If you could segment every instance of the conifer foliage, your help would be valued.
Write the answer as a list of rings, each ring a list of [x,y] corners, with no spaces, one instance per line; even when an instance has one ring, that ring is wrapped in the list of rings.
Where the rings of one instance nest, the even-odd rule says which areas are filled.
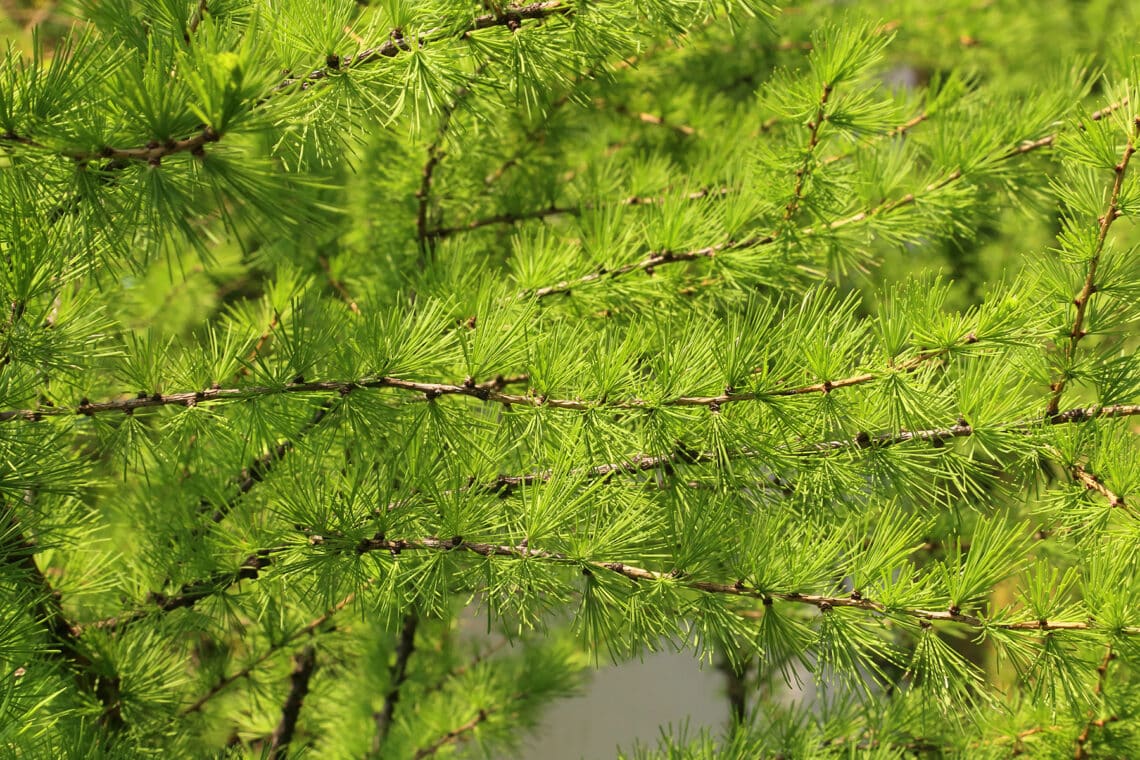
[[[663,730],[659,746],[624,747],[628,757],[996,756],[1123,757],[1140,755],[1140,575],[1135,554],[1140,531],[1140,259],[1133,219],[1140,214],[1140,69],[1125,4],[1052,3],[1030,15],[1016,3],[803,3],[780,9],[759,0],[112,0],[75,3],[69,32],[12,35],[0,66],[0,743],[14,757],[426,757],[516,750],[545,708],[578,691],[592,668],[667,646],[720,665],[730,688],[724,731]],[[819,684],[817,701],[793,706],[789,690],[803,680]]]

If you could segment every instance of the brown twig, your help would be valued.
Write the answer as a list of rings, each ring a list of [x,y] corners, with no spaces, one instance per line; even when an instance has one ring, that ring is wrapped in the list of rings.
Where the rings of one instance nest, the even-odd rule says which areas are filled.
[[[418,262],[421,269],[425,266],[428,250],[435,239],[428,225],[428,219],[431,202],[433,180],[436,171],[445,154],[441,147],[447,135],[453,116],[466,97],[471,94],[474,84],[484,70],[485,65],[479,67],[466,85],[458,88],[453,99],[442,111],[434,139],[427,147],[427,159],[421,171],[421,184],[415,195],[417,201],[416,234],[420,255]]]
[[[500,13],[491,13],[476,17],[457,33],[452,29],[440,27],[431,29],[419,35],[413,42],[420,48],[447,39],[465,39],[473,32],[505,26],[514,28],[524,20],[541,20],[557,16],[570,16],[575,12],[575,4],[562,0],[548,0],[544,2],[533,2],[526,5],[504,7]],[[298,78],[288,78],[276,86],[274,90],[283,90],[299,84],[301,90],[305,90],[336,72],[367,65],[386,58],[391,58],[412,49],[413,43],[398,30],[394,30],[391,38],[378,46],[361,51],[354,56],[347,56],[336,59],[336,64],[317,69],[306,76]]]
[[[194,11],[190,19],[184,39],[188,43],[191,37],[197,30],[204,19],[207,12],[208,0],[198,0]]]
[[[1102,727],[1107,722],[1117,720],[1116,716],[1110,716],[1099,721],[1094,719],[1094,712],[1090,710],[1087,721],[1075,742],[1074,760],[1084,760],[1089,757],[1086,746],[1090,735],[1091,729],[1095,726]],[[1101,662],[1097,668],[1098,677],[1094,692],[1094,699],[1103,697],[1107,680],[1108,671],[1111,661],[1115,658],[1112,643],[1108,642],[1105,647],[1105,653]]]
[[[373,714],[375,729],[370,752],[375,756],[379,754],[390,732],[396,707],[400,697],[400,691],[407,677],[407,669],[410,658],[415,648],[415,636],[419,621],[419,615],[413,611],[405,615],[395,649],[395,659],[390,670],[389,687],[385,697],[382,709]]]
[[[1117,217],[1121,215],[1119,207],[1120,196],[1129,162],[1136,149],[1136,142],[1140,137],[1140,116],[1133,119],[1133,128],[1120,161],[1114,166],[1114,181],[1106,210],[1100,218],[1096,241],[1087,266],[1087,273],[1081,290],[1073,300],[1076,310],[1065,351],[1066,372],[1053,382],[1050,389],[1052,393],[1046,409],[1046,415],[1051,416],[1057,413],[1068,379],[1067,371],[1075,356],[1080,340],[1087,334],[1084,325],[1088,304],[1092,295],[1098,289],[1095,280],[1099,262],[1110,228]]]
[[[556,204],[543,208],[520,212],[507,212],[473,220],[460,225],[449,227],[438,227],[427,230],[427,235],[432,238],[440,239],[494,225],[512,225],[522,221],[538,220],[561,215],[579,216],[583,210],[596,208],[598,204],[591,202],[586,202],[576,206],[560,206]],[[684,200],[695,200],[724,197],[733,191],[727,187],[707,188],[689,193],[684,196]],[[634,206],[648,206],[661,204],[666,199],[662,197],[648,196],[628,196],[617,201],[617,205]]]
[[[308,693],[310,680],[316,668],[316,653],[314,647],[309,645],[293,658],[293,668],[290,679],[291,687],[283,706],[280,720],[271,735],[269,753],[270,760],[285,760],[288,754],[288,747],[293,737],[304,699]]]
[[[697,130],[688,125],[669,122],[661,116],[646,112],[634,112],[627,104],[620,103],[612,106],[613,111],[622,115],[631,117],[643,123],[668,128],[683,137],[691,137],[697,135]],[[605,108],[608,104],[604,98],[595,98],[594,105],[599,108]]]
[[[461,741],[481,724],[487,721],[491,715],[504,710],[505,706],[487,708],[480,708],[476,716],[460,726],[449,731],[441,737],[427,746],[417,750],[414,755],[414,760],[421,760],[427,757],[433,756],[446,746]],[[513,702],[525,699],[527,695],[524,691],[509,696],[508,701]]]
[[[824,83],[816,111],[812,119],[808,122],[809,138],[804,154],[803,162],[795,173],[796,181],[792,197],[785,207],[783,218],[784,222],[790,222],[800,207],[803,197],[807,178],[810,172],[815,150],[819,143],[819,134],[827,115],[826,108],[832,92],[832,87],[830,83]]]
[[[273,314],[267,326],[258,338],[245,360],[247,366],[241,367],[234,376],[234,381],[239,380],[244,377],[248,377],[251,373],[250,365],[261,356],[262,352],[272,338],[274,330],[279,326],[281,318],[280,312],[275,308]]]
[[[1086,470],[1083,465],[1078,464],[1073,466],[1072,471],[1073,477],[1088,490],[1098,493],[1106,499],[1111,507],[1120,508],[1134,518],[1140,519],[1140,515],[1122,497],[1110,490],[1094,475]]]
[[[186,583],[181,586],[177,594],[169,595],[154,590],[147,595],[147,602],[153,606],[149,609],[137,609],[87,624],[74,626],[75,635],[81,635],[89,629],[106,630],[119,630],[146,617],[152,610],[163,613],[192,607],[202,600],[220,593],[243,580],[256,580],[273,562],[272,556],[280,549],[260,549],[250,554],[235,570],[217,572],[207,578]]]
[[[905,134],[915,127],[926,121],[929,117],[928,113],[924,111],[909,120],[890,129],[879,137],[888,139],[901,136]],[[822,166],[827,166],[840,161],[850,158],[855,155],[854,151],[836,154],[823,158],[820,162]]]
[[[501,26],[515,26],[525,20],[540,20],[556,16],[572,15],[575,11],[574,5],[563,0],[550,0],[519,6],[507,6],[501,13],[487,14],[473,18],[470,23],[458,30],[441,27],[430,29],[411,41],[402,34],[395,31],[390,39],[377,46],[363,50],[353,56],[329,56],[327,65],[312,71],[303,77],[287,78],[273,88],[274,93],[295,88],[305,91],[337,72],[368,65],[413,49],[452,38],[462,39],[474,32]],[[153,141],[144,147],[120,148],[105,146],[95,151],[71,149],[57,151],[29,136],[8,132],[0,133],[0,142],[9,142],[33,148],[55,152],[80,164],[106,159],[103,171],[119,170],[132,162],[144,162],[157,167],[165,157],[187,152],[200,156],[207,144],[221,140],[223,136],[209,126],[204,126],[196,135],[180,140]],[[269,99],[261,99],[255,106],[261,106]]]
[[[217,524],[223,521],[254,486],[263,481],[277,463],[283,459],[302,440],[316,428],[337,408],[352,389],[345,389],[338,398],[327,400],[315,409],[312,415],[291,439],[280,442],[242,471],[237,480],[238,486],[237,492],[219,506],[215,508],[210,518],[212,523]],[[204,498],[200,500],[199,511],[201,515],[209,512],[213,505],[210,500]],[[194,535],[199,536],[202,531],[197,531]]]

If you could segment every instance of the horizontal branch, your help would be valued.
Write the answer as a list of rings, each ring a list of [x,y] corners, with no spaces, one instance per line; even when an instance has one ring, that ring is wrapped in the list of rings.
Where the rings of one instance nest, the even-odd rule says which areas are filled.
[[[963,420],[953,426],[915,431],[896,431],[870,436],[862,433],[854,439],[836,440],[816,443],[799,449],[800,454],[841,449],[883,447],[911,441],[939,442],[948,439],[973,436],[977,430]],[[1140,405],[1122,405],[1081,407],[1068,410],[1053,417],[1036,420],[1026,420],[990,425],[987,429],[1001,432],[1027,434],[1044,426],[1084,422],[1099,418],[1116,418],[1140,415]]]
[[[500,12],[486,14],[476,17],[457,33],[452,29],[437,27],[420,34],[415,40],[416,47],[421,48],[433,43],[452,38],[465,39],[471,32],[505,26],[515,30],[523,20],[539,20],[554,16],[572,15],[575,11],[574,4],[563,0],[549,0],[518,6],[503,6]],[[302,91],[338,72],[367,65],[386,58],[393,58],[403,52],[411,51],[414,44],[397,29],[392,31],[390,38],[379,45],[362,51],[353,56],[330,57],[326,66],[315,70],[301,78],[287,78],[275,87],[275,91],[287,89],[299,83]]]
[[[901,137],[911,130],[924,122],[929,118],[929,114],[924,111],[914,117],[903,123],[899,124],[874,138],[875,142],[882,139],[891,139],[897,137]],[[855,150],[831,155],[820,160],[821,166],[826,166],[852,157],[856,154]]]
[[[831,222],[816,228],[807,228],[799,232],[800,236],[812,236],[841,228],[877,217],[883,216],[914,204],[924,196],[944,188],[964,178],[966,174],[960,169],[956,169],[941,179],[926,185],[920,193],[910,193],[899,198],[885,202],[865,211]],[[1057,138],[1057,133],[1032,141],[1026,141],[1000,155],[997,160],[1002,161],[1025,155],[1039,149],[1052,146]]]
[[[147,602],[152,606],[148,609],[137,609],[90,623],[73,627],[75,635],[80,635],[89,629],[104,630],[120,629],[144,618],[153,611],[166,612],[193,607],[201,600],[223,592],[243,580],[256,580],[273,562],[273,555],[280,552],[281,547],[256,550],[252,553],[234,570],[220,571],[206,578],[182,584],[178,593],[170,595],[155,590],[147,594]]]
[[[752,587],[742,581],[731,583],[696,580],[683,570],[676,569],[668,573],[650,570],[625,563],[572,558],[565,554],[537,549],[525,544],[515,546],[469,541],[458,536],[447,539],[428,537],[413,539],[389,539],[381,536],[364,540],[344,549],[361,553],[381,551],[396,555],[406,551],[464,552],[488,558],[509,558],[580,566],[587,576],[599,570],[614,573],[635,582],[662,582],[675,583],[687,589],[708,594],[758,598],[769,604],[774,600],[789,603],[814,606],[823,613],[842,606],[886,615],[904,616],[930,622],[955,622],[979,629],[996,628],[1013,631],[1097,630],[1095,623],[1088,621],[1044,620],[994,621],[953,608],[942,610],[889,606],[857,594],[842,596],[809,594]],[[309,543],[319,547],[327,543],[322,536],[312,536]],[[1131,626],[1118,632],[1129,634],[1140,634],[1140,626]]]
[[[633,272],[642,271],[650,273],[659,266],[703,259],[711,259],[725,252],[768,245],[777,240],[777,232],[760,235],[755,235],[738,241],[732,240],[701,248],[684,251],[663,250],[652,253],[640,261],[632,262],[610,269],[604,268],[574,279],[564,280],[549,286],[542,287],[519,294],[541,299],[552,295],[561,294],[569,295],[576,288],[606,279],[613,279]]]
[[[601,409],[629,410],[662,407],[706,407],[717,409],[725,404],[827,392],[872,382],[883,375],[882,371],[860,373],[852,376],[803,385],[753,392],[730,392],[707,396],[684,395],[657,401],[635,398],[614,401],[553,398],[542,395],[504,393],[501,388],[527,380],[527,375],[501,376],[479,384],[470,379],[462,384],[418,381],[392,377],[367,377],[356,380],[305,381],[286,383],[279,386],[216,387],[201,391],[185,391],[166,394],[139,394],[135,397],[96,402],[84,399],[75,407],[49,407],[0,411],[0,422],[19,420],[40,421],[47,417],[74,416],[91,416],[104,413],[132,414],[139,409],[167,406],[192,407],[202,403],[231,401],[298,393],[337,392],[343,397],[358,389],[395,389],[421,395],[430,400],[444,396],[464,396],[504,405],[582,411]],[[293,445],[288,440],[257,461],[244,473],[240,485],[241,494],[245,492]],[[951,348],[924,351],[887,371],[912,372],[926,362],[946,355]],[[321,422],[335,406],[329,401],[321,405],[298,435],[302,436]],[[971,332],[954,347],[976,343],[977,338]],[[223,512],[214,516],[215,523],[224,517]]]

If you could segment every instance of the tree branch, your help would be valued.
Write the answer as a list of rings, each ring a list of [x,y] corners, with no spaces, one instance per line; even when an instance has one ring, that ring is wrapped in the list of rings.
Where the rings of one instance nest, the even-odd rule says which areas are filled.
[[[545,2],[535,2],[525,5],[504,7],[501,13],[491,13],[476,17],[465,27],[458,32],[442,27],[430,29],[417,37],[415,43],[419,48],[447,39],[463,39],[473,32],[500,26],[515,27],[524,20],[540,20],[555,16],[572,15],[575,11],[574,4],[562,0],[549,0]],[[412,49],[412,43],[397,30],[390,39],[379,45],[356,54],[338,59],[337,65],[316,69],[303,78],[289,78],[276,86],[275,90],[286,89],[300,82],[300,89],[305,90],[336,72],[367,65],[385,58],[391,58]]]
[[[819,143],[819,134],[826,117],[826,107],[832,92],[832,87],[830,83],[824,83],[817,108],[814,117],[808,122],[809,140],[805,150],[802,164],[795,173],[796,181],[791,200],[786,205],[783,216],[783,221],[790,222],[799,210],[803,197],[807,177],[810,171],[815,150]]]
[[[505,709],[505,705],[491,708],[481,708],[475,717],[458,727],[449,731],[431,744],[425,747],[418,749],[414,755],[414,760],[418,760],[435,755],[439,750],[448,745],[461,741],[481,724],[487,721],[490,716]],[[509,696],[509,702],[519,701],[528,697],[524,691]]]
[[[121,710],[120,680],[117,674],[105,675],[100,673],[88,652],[79,639],[81,629],[70,622],[62,609],[61,596],[35,562],[36,543],[23,532],[14,510],[8,506],[8,527],[2,561],[24,572],[31,582],[35,599],[33,613],[45,628],[51,641],[57,648],[48,652],[72,669],[79,689],[95,695],[103,709],[98,721],[102,726],[118,731],[127,728]]]
[[[1090,710],[1087,722],[1078,736],[1075,743],[1074,760],[1086,760],[1089,756],[1086,746],[1090,735],[1091,729],[1095,726],[1103,727],[1106,722],[1116,720],[1116,715],[1098,721],[1094,719],[1095,712]],[[1103,698],[1110,663],[1115,657],[1112,643],[1108,642],[1105,647],[1105,653],[1101,662],[1097,668],[1098,677],[1094,691],[1094,698]]]
[[[888,139],[896,137],[901,137],[911,130],[924,122],[929,118],[929,114],[924,111],[914,117],[903,123],[891,128],[886,132],[880,135],[875,136],[874,141],[876,142],[880,139]],[[855,150],[836,154],[823,158],[820,162],[821,166],[826,166],[852,157],[856,154]]]
[[[484,69],[485,65],[479,67],[466,85],[458,88],[453,99],[442,111],[435,137],[427,148],[427,159],[421,172],[421,184],[415,195],[417,202],[416,234],[420,255],[418,262],[421,268],[426,266],[428,249],[435,239],[428,227],[429,208],[431,204],[431,192],[435,171],[445,154],[441,149],[442,144],[445,139],[453,117],[465,98],[471,94],[474,84]]]
[[[579,216],[583,210],[598,208],[598,204],[590,201],[577,206],[559,206],[553,203],[549,207],[520,212],[507,212],[473,220],[464,224],[450,227],[439,227],[427,230],[427,235],[432,238],[440,239],[494,225],[510,225],[523,221],[545,219],[552,216],[564,215]],[[684,196],[685,200],[695,200],[724,197],[733,191],[727,187],[699,189]],[[617,201],[617,205],[634,206],[649,206],[661,204],[665,198],[650,196],[628,196]]]
[[[422,395],[430,400],[445,396],[464,396],[501,404],[580,411],[603,409],[625,410],[663,406],[690,407],[719,407],[725,404],[818,393],[828,394],[833,390],[869,383],[883,376],[884,372],[864,372],[852,376],[803,385],[756,392],[734,392],[708,396],[682,396],[656,401],[634,398],[615,401],[551,398],[539,395],[504,393],[501,388],[528,380],[526,375],[505,377],[500,375],[491,381],[479,383],[469,380],[461,384],[428,382],[389,377],[366,377],[355,380],[305,381],[285,383],[279,386],[216,387],[201,391],[186,391],[97,402],[83,401],[75,407],[54,406],[37,409],[6,410],[0,413],[0,422],[17,420],[40,421],[46,417],[116,413],[132,414],[135,410],[163,406],[191,407],[201,403],[221,402],[295,393],[338,392],[343,396],[358,389],[394,389]],[[945,356],[953,348],[976,343],[978,339],[971,333],[962,338],[959,345],[949,348],[924,351],[886,371],[911,372],[926,362]],[[279,459],[292,444],[285,442],[253,466],[243,481],[243,493],[249,490],[250,479],[259,480],[257,473],[274,459]],[[321,406],[298,436],[302,436],[314,427],[332,410],[334,402],[328,401]]]
[[[331,413],[337,409],[352,389],[346,387],[338,398],[327,400],[316,409],[310,418],[298,431],[292,439],[282,441],[265,454],[258,458],[239,475],[237,492],[213,511],[210,520],[215,524],[222,522],[238,504],[242,498],[268,475],[276,463],[280,461],[302,440],[323,422]],[[203,498],[199,505],[200,515],[210,511],[213,505],[208,499]],[[203,530],[194,532],[195,537],[202,534]]]
[[[328,258],[321,254],[318,258],[318,262],[329,283],[340,297],[346,302],[350,310],[355,314],[360,315],[361,312],[357,304],[342,281],[338,280],[333,276]]]
[[[805,594],[793,591],[754,588],[742,581],[731,583],[695,580],[679,568],[667,573],[646,569],[621,562],[587,560],[531,547],[527,544],[513,546],[470,541],[458,536],[447,539],[428,537],[413,539],[394,539],[378,536],[354,544],[330,547],[336,550],[362,552],[381,551],[396,555],[406,551],[464,552],[488,558],[501,558],[545,562],[581,567],[586,576],[598,571],[607,571],[624,577],[636,583],[649,582],[674,583],[683,588],[708,594],[744,597],[763,600],[766,605],[774,601],[813,606],[825,613],[840,606],[879,614],[914,618],[921,621],[960,623],[976,629],[994,628],[1012,631],[1084,631],[1099,630],[1094,621],[1078,621],[1033,619],[1012,621],[997,621],[966,613],[957,608],[934,610],[886,605],[855,593],[845,596],[818,594]],[[1120,634],[1140,635],[1140,625],[1122,628]],[[331,543],[319,536],[313,536],[310,541],[311,545],[322,546]],[[755,610],[743,610],[739,612],[746,617],[756,617],[763,613]]]
[[[415,636],[419,621],[418,613],[412,611],[405,615],[395,649],[395,659],[390,670],[389,689],[385,697],[382,709],[374,713],[375,732],[371,747],[371,755],[378,755],[390,732],[396,706],[400,698],[400,691],[407,677],[407,666],[415,647]]]
[[[81,635],[88,630],[119,630],[144,618],[153,611],[162,613],[193,607],[198,601],[221,593],[243,580],[255,580],[273,563],[273,554],[280,552],[282,548],[259,549],[252,553],[234,570],[217,572],[206,578],[182,584],[177,594],[170,595],[157,591],[150,592],[147,596],[147,602],[153,606],[148,609],[137,609],[86,624],[74,626],[75,635]]]
[[[53,152],[82,164],[101,159],[110,162],[102,168],[107,171],[121,169],[131,162],[144,162],[157,167],[164,158],[186,152],[200,156],[207,144],[219,141],[223,136],[206,125],[196,135],[180,140],[153,141],[144,147],[122,148],[105,146],[96,151],[71,149],[57,151],[29,136],[8,132],[0,133],[0,141]],[[418,48],[448,39],[463,39],[473,32],[500,26],[515,27],[525,20],[539,20],[551,17],[571,15],[575,12],[574,4],[562,0],[550,0],[519,6],[507,6],[501,13],[478,16],[460,30],[441,27],[430,29],[417,37],[414,43]],[[361,67],[412,50],[414,44],[395,29],[390,39],[377,46],[362,51],[353,56],[329,56],[327,65],[299,78],[287,78],[273,88],[273,93],[295,89],[305,91],[338,72]],[[254,105],[260,107],[269,100],[264,97]]]
[[[186,33],[184,36],[185,41],[189,42],[191,37],[197,30],[204,19],[207,12],[208,0],[198,0],[194,11],[189,22]]]
[[[1066,370],[1051,386],[1052,393],[1046,409],[1046,416],[1052,416],[1057,413],[1068,378],[1067,373],[1074,358],[1080,341],[1088,333],[1083,327],[1090,298],[1097,289],[1095,279],[1100,258],[1110,229],[1116,218],[1120,216],[1119,203],[1126,172],[1131,158],[1136,149],[1136,142],[1140,137],[1140,117],[1134,117],[1133,122],[1133,132],[1129,137],[1121,159],[1114,168],[1114,181],[1106,211],[1100,218],[1098,231],[1092,255],[1088,262],[1087,273],[1082,288],[1073,301],[1076,311],[1065,352]]]
[[[1140,519],[1140,515],[1123,498],[1107,488],[1096,476],[1086,470],[1083,465],[1078,464],[1073,466],[1072,471],[1073,477],[1088,490],[1096,492],[1103,496],[1108,502],[1111,507],[1120,508],[1134,518]]]
[[[316,655],[314,647],[309,645],[293,658],[293,668],[290,679],[291,687],[282,709],[281,717],[271,736],[269,755],[270,760],[284,760],[288,754],[288,747],[293,737],[305,697],[308,693],[310,679],[316,668]]]
[[[304,636],[312,634],[334,616],[350,604],[356,597],[356,592],[349,594],[326,612],[295,631],[281,641],[274,644],[248,664],[231,675],[223,677],[192,703],[178,714],[184,716],[200,711],[206,704],[233,683],[249,676],[254,670],[279,651]]]

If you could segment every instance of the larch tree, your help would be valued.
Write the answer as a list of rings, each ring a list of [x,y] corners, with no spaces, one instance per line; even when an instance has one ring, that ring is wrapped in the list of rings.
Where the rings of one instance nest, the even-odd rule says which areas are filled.
[[[627,757],[1140,757],[1140,577],[1136,549],[1140,533],[1140,235],[1140,73],[1136,3],[897,2],[768,4],[759,0],[81,0],[6,20],[0,86],[0,744],[10,757],[427,757],[516,751],[545,709],[580,690],[591,670],[665,647],[687,652],[725,673],[724,730],[664,729],[659,744],[622,748]],[[789,689],[811,679],[820,699],[793,705]]]

